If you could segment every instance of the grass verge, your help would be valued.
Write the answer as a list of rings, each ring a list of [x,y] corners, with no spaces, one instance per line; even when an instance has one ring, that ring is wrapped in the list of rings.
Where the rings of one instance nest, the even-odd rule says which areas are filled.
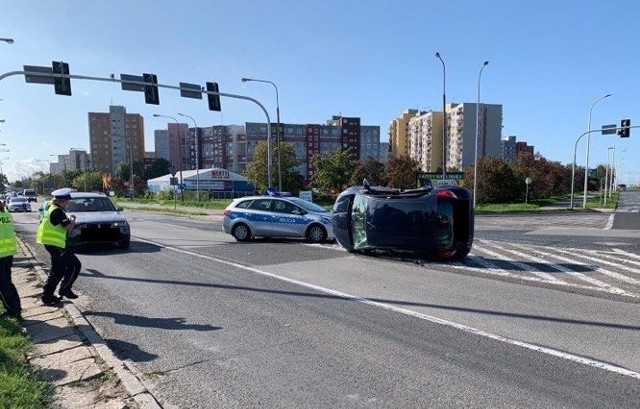
[[[21,330],[21,326],[15,318],[0,318],[0,408],[42,408],[51,407],[46,397],[46,392],[49,387],[48,383],[40,380],[36,372],[26,359],[27,354],[32,350],[33,344]]]

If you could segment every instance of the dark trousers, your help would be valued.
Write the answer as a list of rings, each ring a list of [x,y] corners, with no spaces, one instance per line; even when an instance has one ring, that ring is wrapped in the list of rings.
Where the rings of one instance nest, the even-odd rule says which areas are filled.
[[[79,275],[81,268],[81,263],[71,248],[63,249],[55,246],[45,245],[45,248],[50,255],[51,261],[51,268],[46,282],[43,287],[42,298],[48,298],[54,295],[55,290],[61,281],[60,289],[60,293],[70,290],[73,284]]]
[[[18,292],[17,292],[16,288],[12,282],[11,271],[13,260],[13,256],[9,256],[0,258],[0,298],[5,310],[8,314],[15,315],[19,314],[21,311],[21,304]]]

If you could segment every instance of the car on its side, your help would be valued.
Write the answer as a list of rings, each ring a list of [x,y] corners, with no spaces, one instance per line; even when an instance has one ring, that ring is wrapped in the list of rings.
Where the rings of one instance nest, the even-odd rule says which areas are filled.
[[[31,212],[31,206],[27,198],[22,196],[14,196],[9,198],[7,202],[6,207],[9,212]]]
[[[225,233],[230,234],[238,241],[248,241],[255,237],[305,238],[311,243],[320,243],[333,238],[332,219],[332,212],[312,202],[296,197],[281,196],[276,192],[271,191],[268,195],[258,196],[251,196],[235,199],[224,211],[222,228]]]
[[[130,225],[122,213],[123,207],[116,208],[110,198],[100,193],[80,192],[72,192],[66,211],[69,216],[75,216],[76,227],[68,233],[68,240],[71,245],[78,246],[93,244],[115,244],[121,249],[128,249],[130,245]],[[48,206],[43,205],[43,214]]]
[[[335,201],[333,209],[333,229],[337,242],[349,252],[373,253],[379,251],[415,254],[434,260],[458,260],[464,258],[471,250],[474,233],[474,214],[470,191],[457,186],[429,187],[407,190],[372,187],[365,181],[363,186],[350,187],[341,193]]]

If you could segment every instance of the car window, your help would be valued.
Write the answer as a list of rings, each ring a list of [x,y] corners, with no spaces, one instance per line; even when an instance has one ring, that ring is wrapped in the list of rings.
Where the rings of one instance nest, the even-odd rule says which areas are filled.
[[[249,207],[250,209],[264,211],[269,211],[270,209],[271,203],[271,199],[258,199],[253,201]]]
[[[273,211],[280,213],[292,214],[297,213],[295,214],[300,214],[300,209],[296,206],[293,204],[286,201],[280,200],[274,200],[273,209]]]
[[[318,205],[303,199],[297,198],[291,198],[290,200],[307,211],[316,212],[316,213],[321,212],[329,212],[328,210]]]
[[[82,197],[78,198],[73,198],[69,203],[66,210],[70,212],[94,212],[111,211],[115,211],[115,208],[113,204],[108,198],[104,197]]]
[[[353,237],[354,248],[356,249],[366,244],[366,217],[368,198],[363,196],[356,196],[353,203],[351,217],[352,239]]]
[[[250,206],[253,201],[254,200],[245,200],[236,204],[235,208],[250,208]]]

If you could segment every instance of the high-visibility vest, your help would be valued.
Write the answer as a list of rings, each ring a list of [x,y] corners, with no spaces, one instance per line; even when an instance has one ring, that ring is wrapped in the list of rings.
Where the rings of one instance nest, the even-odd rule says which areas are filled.
[[[62,248],[66,248],[66,238],[67,232],[64,226],[60,224],[58,225],[53,225],[50,220],[50,216],[53,211],[60,207],[53,203],[52,203],[44,214],[43,219],[38,228],[37,235],[37,243],[48,245],[51,245]]]
[[[12,215],[6,210],[0,213],[0,258],[2,258],[14,255],[17,251],[17,243],[13,225],[13,220]]]

